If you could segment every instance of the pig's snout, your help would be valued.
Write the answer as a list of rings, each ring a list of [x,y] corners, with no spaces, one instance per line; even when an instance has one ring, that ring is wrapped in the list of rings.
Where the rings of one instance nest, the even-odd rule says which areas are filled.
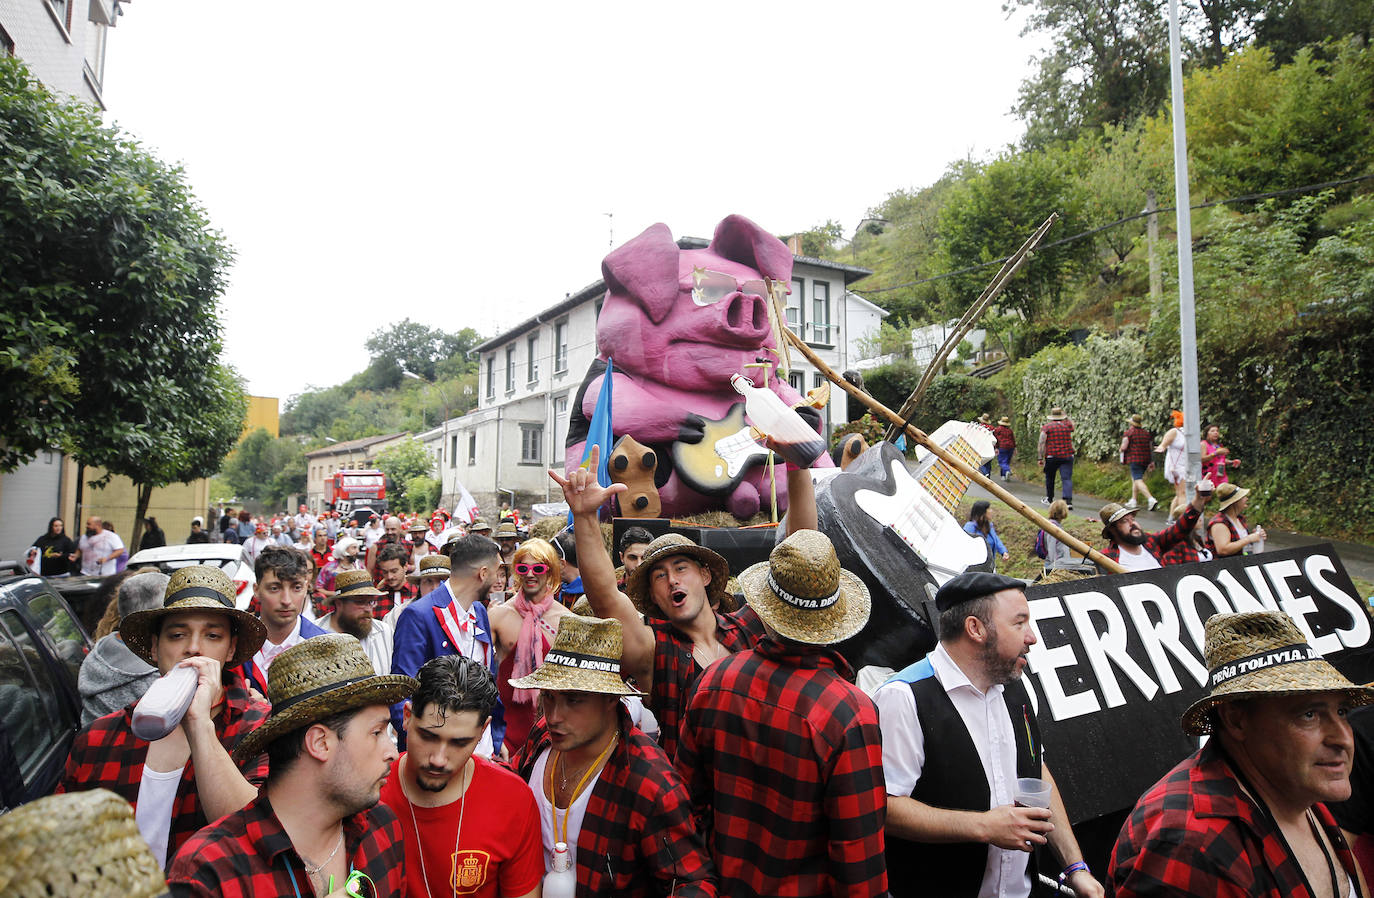
[[[729,333],[752,345],[756,344],[769,334],[769,327],[766,300],[758,295],[736,293],[724,302],[722,312],[724,325]]]

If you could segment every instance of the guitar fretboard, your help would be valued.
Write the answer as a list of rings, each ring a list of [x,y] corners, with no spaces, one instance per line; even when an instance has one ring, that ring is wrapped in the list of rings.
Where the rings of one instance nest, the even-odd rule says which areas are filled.
[[[937,459],[918,479],[919,484],[941,505],[950,513],[954,513],[970,482],[970,478],[958,471],[943,460]],[[943,448],[972,467],[977,468],[983,463],[976,451],[962,436],[958,436]]]

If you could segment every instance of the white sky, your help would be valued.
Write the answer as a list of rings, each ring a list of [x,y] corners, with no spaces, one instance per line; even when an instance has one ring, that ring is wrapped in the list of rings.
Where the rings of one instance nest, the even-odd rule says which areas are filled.
[[[710,236],[718,220],[738,211],[778,234],[802,230],[834,218],[851,234],[869,209],[893,190],[928,185],[956,158],[986,155],[1017,139],[1022,129],[1008,111],[1040,43],[1002,15],[1000,0],[859,2],[527,3],[305,3],[292,0],[136,0],[111,35],[105,77],[106,116],[168,161],[183,163],[195,194],[238,253],[222,305],[227,360],[245,376],[251,393],[285,398],[307,387],[337,384],[364,366],[366,336],[406,316],[452,332],[469,326],[490,337],[595,280],[608,246],[608,211],[617,245],[659,220],[677,235]]]

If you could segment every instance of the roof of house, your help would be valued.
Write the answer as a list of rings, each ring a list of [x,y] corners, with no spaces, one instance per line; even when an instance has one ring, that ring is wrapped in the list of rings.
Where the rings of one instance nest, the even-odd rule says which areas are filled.
[[[347,441],[334,443],[304,454],[306,458],[321,457],[348,453],[358,450],[365,450],[376,444],[391,441],[406,435],[406,431],[383,435],[375,435]]]
[[[607,289],[604,279],[597,280],[573,293],[567,295],[565,299],[476,346],[471,352],[478,353],[495,348],[541,325],[559,317]],[[816,267],[826,268],[842,272],[846,286],[855,281],[872,274],[871,270],[846,264],[828,261],[812,257],[796,255],[793,261]],[[709,241],[702,238],[692,237],[681,237],[676,242],[680,249],[702,249],[709,246]]]

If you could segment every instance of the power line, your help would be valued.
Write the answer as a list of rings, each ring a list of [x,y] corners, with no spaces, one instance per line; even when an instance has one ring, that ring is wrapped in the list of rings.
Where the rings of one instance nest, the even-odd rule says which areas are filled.
[[[1374,173],[1351,178],[1262,193],[1244,195],[1189,206],[1192,211],[1228,204],[1247,202],[1298,193],[1302,193],[1348,185],[1374,179]],[[942,274],[890,286],[850,290],[861,295],[887,292],[932,282],[1002,264],[1010,257],[1004,257]],[[1124,224],[1155,214],[1173,212],[1177,207],[1171,206],[1131,215],[1101,226],[1043,245],[1040,251],[1074,242]]]

